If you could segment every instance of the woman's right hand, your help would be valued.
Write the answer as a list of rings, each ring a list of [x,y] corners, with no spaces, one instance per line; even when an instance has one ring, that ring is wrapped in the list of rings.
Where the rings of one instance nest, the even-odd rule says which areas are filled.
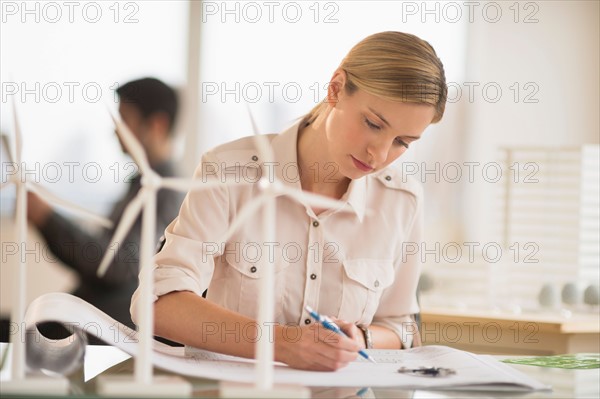
[[[312,323],[307,326],[276,326],[275,339],[275,360],[285,363],[292,368],[317,371],[334,371],[347,365],[357,357],[360,347],[356,341],[333,332],[316,323]]]

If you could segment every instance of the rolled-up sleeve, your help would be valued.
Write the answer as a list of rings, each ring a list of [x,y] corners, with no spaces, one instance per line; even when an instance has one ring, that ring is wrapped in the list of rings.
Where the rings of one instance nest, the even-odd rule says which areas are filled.
[[[190,291],[200,295],[208,288],[213,275],[215,265],[214,257],[221,255],[223,246],[215,241],[224,236],[228,225],[228,188],[224,185],[216,187],[196,189],[188,192],[182,205],[178,216],[165,230],[165,244],[159,253],[154,256],[154,279],[153,302],[161,296],[174,291]],[[209,183],[215,182],[219,180],[218,174],[213,173],[218,162],[211,152],[204,155],[200,164],[194,174],[194,179]],[[133,294],[130,311],[135,323],[140,293],[139,287]]]

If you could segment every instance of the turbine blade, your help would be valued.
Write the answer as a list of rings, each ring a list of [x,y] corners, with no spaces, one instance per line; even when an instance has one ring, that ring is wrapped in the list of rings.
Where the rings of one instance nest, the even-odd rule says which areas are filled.
[[[125,123],[111,111],[109,110],[112,119],[115,125],[117,134],[122,141],[128,153],[129,153],[140,169],[141,175],[151,169],[144,149],[138,140]]]
[[[129,204],[126,208],[112,238],[96,274],[100,277],[103,277],[112,261],[117,251],[109,250],[116,243],[121,246],[123,240],[135,222],[139,214],[148,195],[154,195],[154,194],[142,188],[133,200]]]
[[[92,212],[80,206],[59,197],[40,185],[32,182],[27,182],[26,184],[29,191],[31,191],[38,195],[45,200],[53,204],[64,208],[81,217],[89,220],[94,223],[107,228],[112,228],[112,223],[111,221]]]

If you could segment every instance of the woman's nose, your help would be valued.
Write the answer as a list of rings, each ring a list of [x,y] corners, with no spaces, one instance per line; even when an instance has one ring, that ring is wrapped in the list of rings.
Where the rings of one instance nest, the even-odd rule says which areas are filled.
[[[374,161],[375,165],[381,165],[387,159],[390,148],[393,142],[383,138],[381,139],[372,141],[369,145],[368,149],[368,153],[370,154]]]

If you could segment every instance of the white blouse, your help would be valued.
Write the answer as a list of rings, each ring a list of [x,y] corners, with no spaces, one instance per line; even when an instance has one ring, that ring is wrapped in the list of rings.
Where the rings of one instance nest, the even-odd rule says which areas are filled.
[[[286,324],[308,324],[311,318],[304,308],[307,304],[320,313],[352,322],[385,326],[398,334],[404,343],[408,343],[406,328],[410,314],[417,313],[416,291],[420,268],[419,255],[405,255],[406,245],[422,243],[422,187],[414,180],[402,176],[399,169],[390,166],[384,170],[352,181],[347,192],[341,200],[345,205],[315,215],[310,207],[284,196],[276,197],[276,242],[265,244],[261,238],[262,226],[261,211],[255,214],[225,243],[218,242],[247,203],[261,193],[258,184],[224,185],[216,189],[192,191],[187,194],[178,216],[165,230],[166,244],[155,257],[154,299],[173,291],[191,291],[200,296],[207,288],[207,299],[231,310],[252,318],[257,318],[259,281],[263,272],[262,264],[266,261],[275,260],[275,322]],[[205,181],[240,182],[255,182],[262,176],[279,179],[283,184],[300,190],[296,148],[299,123],[280,134],[268,136],[275,154],[275,162],[265,165],[258,157],[253,138],[248,137],[220,146],[206,153],[194,176]],[[134,321],[140,289],[133,294],[131,310]]]

